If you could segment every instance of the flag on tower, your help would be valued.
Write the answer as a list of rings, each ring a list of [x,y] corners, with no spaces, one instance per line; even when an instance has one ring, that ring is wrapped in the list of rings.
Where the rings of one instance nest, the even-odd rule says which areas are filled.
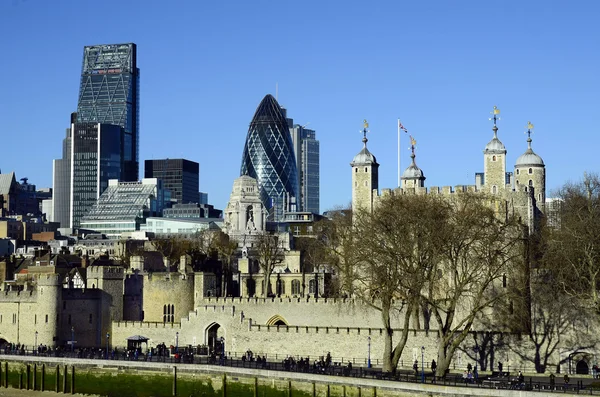
[[[398,127],[399,129],[404,131],[406,133],[408,132],[406,128],[402,125],[401,121],[398,118]]]

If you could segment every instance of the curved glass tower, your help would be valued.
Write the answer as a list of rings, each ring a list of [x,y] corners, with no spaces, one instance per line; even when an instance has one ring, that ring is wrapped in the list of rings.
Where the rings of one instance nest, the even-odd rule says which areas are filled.
[[[240,175],[247,175],[257,179],[261,194],[261,199],[265,207],[269,209],[269,220],[279,221],[283,218],[283,214],[287,211],[295,211],[295,203],[298,188],[296,163],[288,124],[281,107],[271,94],[265,96],[259,105],[250,124],[243,153]]]

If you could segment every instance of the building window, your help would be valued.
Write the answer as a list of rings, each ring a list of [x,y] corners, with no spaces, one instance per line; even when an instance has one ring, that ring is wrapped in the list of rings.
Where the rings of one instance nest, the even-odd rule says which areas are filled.
[[[34,324],[37,324],[37,314],[35,314],[34,317]]]
[[[17,315],[15,314],[13,314],[13,322],[12,320],[13,324],[17,322]]]
[[[315,294],[316,292],[316,280],[312,279],[310,280],[309,281],[309,293],[311,294]]]
[[[45,317],[45,323],[48,323],[48,314],[46,314]]]
[[[365,181],[364,184],[365,187],[369,186],[368,185],[367,181]]]
[[[495,184],[492,188],[492,193],[495,194],[497,193],[497,187]]]
[[[533,181],[531,180],[530,179],[528,185],[531,187],[533,187]]]
[[[518,168],[516,171],[517,176],[518,174],[519,176],[520,171]]]
[[[291,285],[292,291],[292,295],[300,295],[300,281],[298,280],[292,280]]]
[[[496,159],[496,157],[495,154],[492,158],[492,162],[493,160],[495,163]]]
[[[503,274],[502,279],[503,288],[506,288],[507,286],[507,278],[506,274]]]
[[[173,323],[174,321],[174,305],[170,304],[172,305],[164,305],[163,310],[163,322],[166,323]]]
[[[358,168],[355,168],[355,173],[359,172],[358,171]]]
[[[366,166],[365,168],[365,172],[368,172],[368,168]]]
[[[285,293],[285,284],[284,280],[278,279],[276,283],[277,293],[277,295],[284,295]]]
[[[529,168],[528,173],[531,174],[533,173],[533,169],[531,168]]]

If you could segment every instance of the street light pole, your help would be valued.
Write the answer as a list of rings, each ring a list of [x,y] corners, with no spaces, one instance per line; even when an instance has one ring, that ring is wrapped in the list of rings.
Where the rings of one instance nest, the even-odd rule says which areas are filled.
[[[74,349],[74,328],[72,325],[71,330],[71,350],[73,353]]]
[[[425,383],[425,379],[424,364],[424,355],[425,347],[423,346],[421,347],[422,357],[422,362],[421,360],[422,365],[421,378],[422,383]]]
[[[106,335],[106,358],[108,361],[109,355],[109,343],[110,333],[107,332]]]
[[[370,368],[372,367],[371,362],[371,338],[372,337],[368,336],[368,356],[367,367]]]
[[[177,354],[178,350],[178,343],[179,333],[177,330],[176,335],[176,344],[175,351]]]
[[[38,336],[38,332],[36,329],[35,334],[35,338],[34,353],[35,354],[37,350],[37,348],[38,342],[37,344]]]

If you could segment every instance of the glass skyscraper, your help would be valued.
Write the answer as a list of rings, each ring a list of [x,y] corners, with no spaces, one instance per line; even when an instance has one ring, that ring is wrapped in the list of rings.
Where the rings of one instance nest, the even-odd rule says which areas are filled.
[[[77,111],[77,121],[117,125],[123,128],[123,165],[120,180],[125,181],[137,181],[139,173],[139,72],[137,66],[136,45],[132,43],[122,44],[98,45],[84,47],[84,54]]]
[[[144,172],[145,178],[157,178],[162,180],[164,189],[171,191],[171,198],[176,200],[178,204],[198,203],[199,199],[199,163],[184,159],[158,159],[156,160],[145,160],[145,168]]]
[[[121,148],[120,144],[124,134],[120,126],[95,123],[73,123],[71,134],[71,153],[70,157],[71,163],[70,170],[71,174],[70,199],[70,227],[75,228],[79,227],[81,218],[93,207],[97,200],[107,187],[109,179],[118,179],[121,174]]]
[[[308,129],[298,124],[293,124],[293,119],[288,119],[293,145],[298,173],[299,193],[298,200],[298,211],[312,212],[319,215],[320,199],[320,143],[316,138],[316,134],[314,130]]]
[[[287,121],[281,107],[272,95],[266,95],[259,105],[250,124],[243,152],[240,175],[247,175],[256,179],[261,192],[261,199],[266,208],[269,209],[269,220],[282,221],[284,212],[291,211],[296,211],[295,201],[298,187],[296,162],[290,134]]]

